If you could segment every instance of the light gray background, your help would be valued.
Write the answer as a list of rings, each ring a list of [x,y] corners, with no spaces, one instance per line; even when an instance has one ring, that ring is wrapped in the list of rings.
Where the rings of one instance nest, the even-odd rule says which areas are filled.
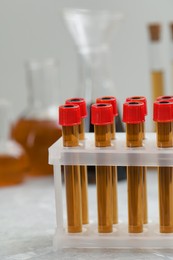
[[[85,1],[79,0],[70,1],[66,0],[0,0],[0,97],[6,98],[12,102],[14,118],[20,114],[26,106],[27,97],[24,68],[22,63],[27,59],[33,58],[36,59],[52,57],[56,57],[60,61],[61,73],[61,86],[63,87],[60,92],[61,102],[66,98],[76,95],[77,77],[77,64],[76,51],[70,36],[64,27],[62,22],[58,14],[61,9],[65,7],[90,8],[99,9],[113,9],[125,13],[125,18],[120,27],[118,32],[113,35],[111,44],[112,52],[112,65],[113,79],[115,83],[115,94],[120,102],[120,107],[127,96],[134,95],[144,95],[148,98],[149,104],[149,116],[147,122],[147,131],[151,130],[151,117],[152,111],[151,107],[148,47],[148,40],[146,26],[147,22],[160,21],[163,25],[163,39],[162,43],[163,57],[163,65],[165,69],[166,94],[172,94],[173,90],[170,79],[170,42],[168,26],[169,22],[173,20],[173,0],[166,0],[103,0],[96,1],[90,0]]]

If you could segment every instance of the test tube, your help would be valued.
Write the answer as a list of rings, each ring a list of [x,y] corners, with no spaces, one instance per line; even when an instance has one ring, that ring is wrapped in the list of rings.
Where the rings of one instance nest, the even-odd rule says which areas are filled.
[[[111,166],[112,174],[112,193],[113,211],[113,224],[117,224],[118,222],[118,204],[117,187],[117,167],[115,166]],[[113,114],[115,118],[118,114],[117,107],[117,102],[115,97],[111,96],[104,96],[96,99],[96,103],[108,103],[112,105],[113,109]],[[114,140],[116,136],[116,128],[115,121],[113,121],[113,122],[111,125],[111,139]]]
[[[143,232],[143,170],[141,166],[127,166],[127,175],[128,197],[128,229],[129,233],[139,233]],[[143,138],[141,124],[144,120],[144,104],[141,102],[134,101],[132,102],[128,102],[124,103],[123,108],[123,120],[126,124],[126,143],[127,147],[141,147],[142,145]]]
[[[173,233],[173,167],[167,167],[158,167],[158,173],[159,195],[159,206],[160,226],[160,233]],[[154,102],[153,110],[153,119],[156,123],[157,146],[160,148],[164,148],[173,147],[173,101],[159,100]]]
[[[65,165],[64,168],[65,177],[66,193],[67,215],[67,224],[69,233],[75,233],[82,232],[82,219],[81,196],[81,189],[80,170],[79,166],[69,165]],[[66,104],[59,107],[59,122],[62,126],[62,130],[63,142],[64,147],[73,147],[78,146],[79,142],[79,124],[81,123],[80,108],[78,105]]]
[[[148,222],[148,217],[147,194],[147,167],[143,167],[143,224],[147,224]],[[148,115],[147,114],[147,101],[145,97],[143,96],[134,96],[126,98],[126,102],[134,101],[138,101],[144,103],[144,116]],[[145,139],[145,122],[141,122],[142,132],[143,139]]]
[[[81,167],[80,165],[80,169],[81,187],[82,207],[82,222],[83,224],[87,224],[89,223],[88,212],[88,184],[87,167],[82,165]],[[79,126],[79,140],[84,140],[85,138],[85,119],[87,115],[87,111],[86,104],[85,100],[82,98],[73,98],[66,100],[66,104],[75,104],[79,105],[80,109],[81,117],[81,123]]]
[[[161,46],[161,25],[158,23],[151,23],[153,24],[149,24],[148,28],[149,32],[150,46],[150,53],[151,73],[151,80],[152,94],[152,98],[153,102],[155,101],[158,96],[164,95],[165,90],[164,87],[164,77],[163,64],[163,60]]]
[[[113,224],[112,199],[112,173],[111,166],[104,166],[104,161],[102,166],[96,166],[96,174],[97,196],[98,219],[98,233],[108,233],[112,232],[113,228]],[[91,122],[94,126],[95,138],[95,147],[106,147],[111,146],[111,125],[113,122],[113,109],[111,104],[106,104],[99,103],[91,105]]]

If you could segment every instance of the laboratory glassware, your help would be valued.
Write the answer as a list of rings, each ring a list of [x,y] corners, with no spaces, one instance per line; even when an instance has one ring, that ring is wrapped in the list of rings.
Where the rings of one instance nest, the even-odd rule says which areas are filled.
[[[158,23],[152,23],[154,24],[149,24],[148,28],[149,34],[149,41],[150,39],[149,45],[150,65],[151,85],[151,89],[152,101],[154,102],[158,96],[160,96],[164,95],[165,90],[164,83],[164,77],[163,62],[162,51],[161,46],[162,48],[161,35],[161,25]]]
[[[52,174],[53,170],[52,166],[48,164],[48,149],[61,135],[61,128],[58,124],[57,119],[57,108],[60,103],[61,93],[59,83],[59,78],[58,72],[59,66],[57,61],[53,59],[48,59],[43,61],[35,61],[33,60],[29,61],[25,64],[28,93],[28,103],[27,107],[23,113],[19,118],[13,125],[11,133],[12,137],[20,144],[24,147],[29,157],[30,163],[30,169],[29,174],[34,176],[38,176]]]
[[[29,166],[27,156],[23,148],[17,143],[9,137],[10,133],[11,122],[10,118],[11,108],[10,104],[5,100],[0,100],[0,120],[1,124],[0,129],[0,187],[18,184],[23,182],[27,171]]]
[[[82,209],[81,192],[80,165],[65,165],[64,168],[65,179],[66,193],[67,217],[68,233],[77,233],[82,232]],[[66,104],[59,107],[59,124],[62,125],[62,129],[63,143],[64,147],[74,147],[79,145],[79,126],[81,123],[81,118],[80,109],[79,105]]]

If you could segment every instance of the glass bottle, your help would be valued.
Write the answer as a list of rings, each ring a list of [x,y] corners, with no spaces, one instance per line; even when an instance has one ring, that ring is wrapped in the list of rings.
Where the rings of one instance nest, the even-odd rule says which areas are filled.
[[[13,140],[9,140],[10,123],[9,114],[10,106],[7,101],[4,100],[0,100],[0,120],[1,124],[0,131],[0,187],[4,187],[6,186],[18,184],[24,181],[24,177],[28,169],[28,159],[26,154],[22,147]]]
[[[50,59],[42,62],[32,61],[26,63],[26,72],[28,92],[28,105],[22,116],[19,119],[13,126],[12,131],[12,137],[23,146],[26,150],[30,160],[30,169],[29,174],[35,176],[45,175],[52,174],[53,170],[52,166],[48,164],[48,149],[57,139],[61,137],[61,128],[58,124],[58,117],[57,108],[59,104],[60,94],[60,89],[58,83],[58,65],[56,61],[52,59]]]
[[[165,91],[164,86],[164,79],[163,62],[161,54],[162,53],[161,46],[161,25],[157,23],[153,23],[155,24],[150,24],[148,28],[149,29],[150,49],[150,59],[151,81],[151,85],[152,89],[151,92],[152,98],[152,102],[154,102],[158,96],[163,96]]]

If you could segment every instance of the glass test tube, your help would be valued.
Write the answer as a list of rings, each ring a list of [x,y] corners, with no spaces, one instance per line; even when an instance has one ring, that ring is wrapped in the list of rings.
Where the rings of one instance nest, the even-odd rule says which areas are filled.
[[[172,233],[173,231],[173,167],[158,167],[158,173],[159,195],[159,204],[160,226],[160,232],[163,233]],[[158,147],[163,148],[173,147],[173,102],[164,100],[162,100],[154,102],[154,114],[153,118],[156,123],[157,145]]]
[[[96,166],[96,174],[97,196],[98,219],[98,233],[109,233],[113,231],[112,198],[112,172],[110,166]],[[91,106],[91,122],[94,126],[95,138],[95,143],[96,147],[106,147],[111,145],[111,125],[113,121],[113,110],[112,105],[108,104],[102,104],[98,103]]]
[[[87,170],[87,166],[82,166],[84,165],[80,166],[81,187],[82,205],[82,222],[83,224],[87,224],[89,223],[88,210],[88,181]],[[87,111],[86,104],[85,100],[82,98],[72,98],[67,100],[66,99],[66,104],[75,104],[79,105],[81,114],[81,123],[79,126],[79,140],[84,140],[85,138],[85,119],[87,115]]]
[[[142,167],[143,169],[143,224],[147,224],[148,222],[148,211],[147,194],[147,167]],[[147,101],[145,97],[143,96],[134,96],[126,98],[126,102],[132,101],[136,101],[143,102],[144,104],[144,114],[146,117],[147,113]],[[142,134],[144,140],[145,138],[145,122],[142,122],[141,124],[142,130]]]
[[[128,229],[129,233],[139,233],[143,232],[143,167],[139,166],[127,166],[127,175],[128,197]],[[126,143],[127,147],[141,147],[143,138],[141,124],[144,120],[144,116],[143,109],[144,104],[140,102],[128,102],[124,103],[123,108],[123,120],[126,124]]]
[[[117,183],[117,167],[115,166],[111,166],[112,174],[112,194],[113,212],[113,224],[117,224],[118,222],[118,201],[117,188],[118,190]],[[118,115],[117,104],[116,98],[112,96],[102,96],[104,97],[97,98],[96,101],[98,103],[107,103],[111,104],[113,108],[113,113],[115,118]],[[116,128],[115,121],[113,121],[113,122],[111,125],[111,139],[114,140],[116,136]]]
[[[152,98],[153,102],[155,101],[158,96],[160,96],[164,95],[164,76],[162,60],[161,53],[162,53],[160,41],[161,37],[161,25],[156,23],[157,24],[150,24],[148,28],[149,29],[150,45],[150,52],[151,72],[151,76],[152,94]]]
[[[71,233],[75,233],[82,232],[82,219],[81,196],[81,189],[80,170],[79,166],[69,165],[65,165],[64,168],[65,177],[66,193],[67,214],[67,218],[68,232]],[[78,125],[81,123],[80,110],[79,105],[69,105],[67,104],[59,107],[59,122],[62,127],[63,143],[64,147],[71,147],[78,146],[79,142],[79,129]]]

